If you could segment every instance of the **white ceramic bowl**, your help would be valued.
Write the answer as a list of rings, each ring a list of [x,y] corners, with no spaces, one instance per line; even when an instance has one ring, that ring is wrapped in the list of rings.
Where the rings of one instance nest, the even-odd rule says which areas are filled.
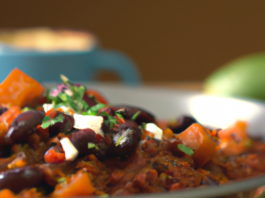
[[[218,97],[214,96],[204,95],[199,92],[151,87],[126,87],[121,85],[109,84],[84,84],[89,88],[97,90],[103,94],[111,104],[123,104],[132,105],[144,108],[154,114],[159,119],[169,119],[176,118],[181,115],[192,115],[200,123],[207,126],[215,128],[226,128],[237,120],[243,120],[248,122],[248,131],[251,136],[260,136],[265,137],[265,103],[258,101],[242,99],[238,99]],[[216,187],[206,187],[181,190],[170,193],[146,194],[145,195],[129,196],[127,197],[135,197],[139,198],[144,197],[156,198],[160,197],[167,198],[187,198],[210,197],[258,197],[257,195],[258,189],[263,190],[263,185],[265,185],[265,176],[255,177],[255,178],[229,184],[223,185]],[[55,86],[50,84],[49,87]]]

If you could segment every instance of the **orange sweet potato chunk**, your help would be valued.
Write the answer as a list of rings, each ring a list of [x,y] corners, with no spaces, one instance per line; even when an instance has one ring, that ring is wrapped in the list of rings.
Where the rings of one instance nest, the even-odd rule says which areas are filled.
[[[51,195],[51,197],[55,198],[58,197],[67,197],[84,196],[88,196],[93,194],[95,190],[94,186],[93,186],[87,173],[81,172],[77,172],[69,182],[65,183],[61,183],[57,184],[54,191]]]
[[[192,156],[192,160],[193,158],[195,164],[195,168],[197,168],[201,167],[207,163],[212,157],[215,154],[217,145],[215,141],[207,131],[204,127],[196,123],[194,123],[184,131],[177,136],[183,143],[184,145],[189,147],[194,150],[194,154]]]
[[[0,104],[12,105],[16,105],[22,107],[23,107],[34,102],[44,95],[45,89],[41,84],[23,72],[16,68],[15,68],[0,85]]]
[[[16,196],[15,195],[11,190],[7,189],[4,189],[0,191],[0,198],[15,198]]]
[[[238,121],[226,129],[224,129],[218,132],[218,137],[220,137],[222,139],[230,140],[234,140],[236,139],[241,140],[247,138],[247,123],[243,121]]]
[[[8,131],[8,130],[12,123],[15,118],[21,113],[21,109],[17,106],[13,106],[11,107],[0,116],[0,144],[1,144],[3,140],[4,142],[5,137],[4,137]]]

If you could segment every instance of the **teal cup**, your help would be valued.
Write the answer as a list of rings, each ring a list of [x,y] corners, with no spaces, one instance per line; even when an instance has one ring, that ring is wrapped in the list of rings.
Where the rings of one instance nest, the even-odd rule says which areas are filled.
[[[91,49],[87,51],[65,51],[47,52],[31,50],[22,50],[6,44],[0,43],[0,81],[2,82],[11,71],[15,68],[17,68],[24,72],[38,81],[42,83],[51,83],[60,81],[60,74],[67,76],[72,82],[88,82],[95,81],[97,72],[104,71],[109,71],[115,73],[121,80],[124,84],[131,85],[139,85],[141,82],[140,74],[137,67],[129,57],[118,51],[102,49],[96,45]]]

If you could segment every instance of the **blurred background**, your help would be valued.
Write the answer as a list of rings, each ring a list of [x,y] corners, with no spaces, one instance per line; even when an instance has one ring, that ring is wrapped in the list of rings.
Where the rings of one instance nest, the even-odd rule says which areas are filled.
[[[132,58],[139,68],[144,82],[201,82],[214,71],[229,61],[244,55],[265,50],[265,27],[264,23],[265,15],[265,1],[260,0],[250,1],[238,0],[228,1],[196,0],[190,1],[168,0],[142,0],[126,1],[122,0],[102,1],[79,0],[75,1],[64,0],[48,1],[2,1],[0,8],[0,28],[20,28],[46,26],[56,28],[66,28],[91,31],[98,37],[103,48],[120,50]],[[107,72],[101,72],[97,78],[104,81],[117,81],[117,75]]]

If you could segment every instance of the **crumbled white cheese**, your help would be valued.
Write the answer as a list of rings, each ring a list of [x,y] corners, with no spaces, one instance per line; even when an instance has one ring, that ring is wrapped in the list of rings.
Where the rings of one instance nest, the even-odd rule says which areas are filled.
[[[68,161],[74,161],[78,155],[79,153],[78,151],[69,139],[69,138],[66,137],[66,138],[61,139],[60,142],[65,152],[65,160]]]
[[[98,134],[102,134],[101,127],[102,124],[104,120],[102,116],[83,115],[79,114],[74,114],[74,122],[75,120],[74,128],[79,129],[84,129],[89,128],[93,130],[94,130],[94,132]]]
[[[163,133],[162,129],[161,129],[156,125],[153,123],[147,123],[145,126],[145,130],[149,132],[154,133],[154,138],[161,140],[162,140]]]
[[[45,113],[49,111],[49,110],[53,108],[53,104],[50,104],[46,103],[44,104],[43,105],[43,106]]]

